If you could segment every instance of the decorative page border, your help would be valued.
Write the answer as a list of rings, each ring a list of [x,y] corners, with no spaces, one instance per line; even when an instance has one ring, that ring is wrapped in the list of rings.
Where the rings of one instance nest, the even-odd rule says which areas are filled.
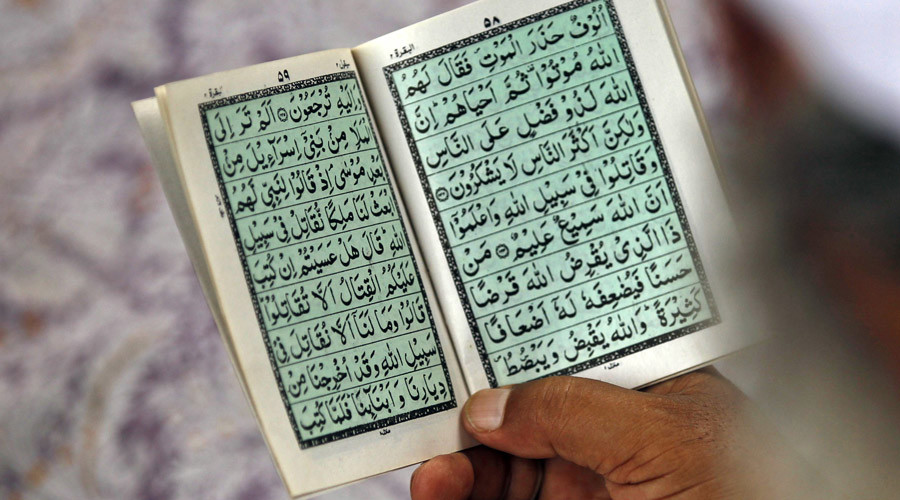
[[[574,0],[521,19],[489,29],[483,32],[384,67],[383,71],[395,105],[439,236],[478,352],[490,386],[497,387],[498,383],[492,368],[473,312],[460,277],[459,269],[451,250],[446,231],[431,190],[430,185],[397,89],[392,77],[394,72],[516,29],[594,2],[605,3],[630,76],[634,84],[640,107],[645,116],[653,144],[660,161],[666,182],[673,196],[673,202],[679,220],[712,317],[699,322],[555,372],[543,374],[539,378],[557,375],[571,375],[673,340],[720,323],[721,318],[710,288],[704,268],[700,260],[694,239],[666,156],[625,36],[612,0]]]
[[[305,449],[448,410],[458,406],[435,322],[409,237],[387,166],[379,142],[377,150],[394,204],[397,208],[405,239],[424,301],[451,400],[439,404],[390,417],[311,439],[304,439],[297,424],[283,384],[271,346],[267,328],[264,323],[257,296],[253,288],[250,272],[243,249],[239,243],[240,239],[230,200],[216,155],[206,114],[210,110],[242,102],[275,95],[342,80],[352,80],[356,83],[360,96],[364,98],[361,85],[354,71],[344,71],[227,97],[202,103],[198,105],[206,140],[217,181],[242,267],[265,346],[290,423],[301,449]],[[374,122],[367,109],[366,116],[374,130]]]

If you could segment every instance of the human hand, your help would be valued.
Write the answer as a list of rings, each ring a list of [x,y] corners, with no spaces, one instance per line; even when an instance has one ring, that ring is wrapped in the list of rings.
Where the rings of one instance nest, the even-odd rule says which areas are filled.
[[[412,500],[453,499],[586,499],[747,498],[753,494],[753,455],[745,445],[754,431],[742,408],[747,400],[738,389],[712,369],[687,374],[641,391],[626,390],[606,383],[576,377],[553,377],[507,388],[483,390],[471,396],[464,409],[464,427],[484,445],[458,453],[436,457],[416,469],[411,481]]]

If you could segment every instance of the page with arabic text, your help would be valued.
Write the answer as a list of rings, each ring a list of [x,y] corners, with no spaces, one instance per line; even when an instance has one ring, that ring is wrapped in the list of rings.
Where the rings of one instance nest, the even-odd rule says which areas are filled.
[[[722,260],[735,237],[698,108],[662,3],[652,1],[575,0],[563,3],[552,0],[505,1],[484,0],[370,42],[353,50],[396,173],[471,390],[518,383],[549,375],[579,374],[631,387],[641,386],[709,362],[753,340],[738,334]]]
[[[281,474],[292,496],[304,495],[457,450],[472,444],[461,429],[459,411],[469,395],[411,231],[349,50],[336,50],[273,62],[158,87],[157,99],[194,223],[220,307],[221,327],[230,341],[234,362]]]

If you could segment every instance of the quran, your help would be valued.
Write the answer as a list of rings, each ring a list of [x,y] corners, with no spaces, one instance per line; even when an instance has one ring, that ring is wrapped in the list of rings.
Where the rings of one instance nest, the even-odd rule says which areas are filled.
[[[163,85],[133,107],[165,193],[229,355],[289,494],[302,496],[474,445],[460,425],[460,409],[474,391],[556,375],[580,375],[635,389],[695,368],[754,342],[736,327],[739,310],[725,257],[736,240],[702,114],[663,3],[652,0],[482,0],[350,49],[329,50]]]

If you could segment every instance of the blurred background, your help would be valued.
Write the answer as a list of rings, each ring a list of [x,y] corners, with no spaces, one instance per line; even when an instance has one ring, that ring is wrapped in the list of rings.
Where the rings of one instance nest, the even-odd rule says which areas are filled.
[[[252,3],[238,0],[6,0],[0,4],[0,498],[281,499],[287,497],[233,372],[142,142],[129,103],[151,95],[154,85],[329,48],[352,46],[466,3],[462,0],[272,0]],[[885,498],[897,495],[900,446],[897,434],[900,369],[900,89],[900,11],[892,1],[853,2],[798,0],[669,0],[669,6],[716,143],[737,222],[746,240],[746,254],[739,257],[748,285],[765,303],[762,322],[776,340],[716,364],[751,396],[792,446],[819,470],[825,483],[856,498]],[[320,498],[402,498],[408,495],[409,468],[355,484]]]

